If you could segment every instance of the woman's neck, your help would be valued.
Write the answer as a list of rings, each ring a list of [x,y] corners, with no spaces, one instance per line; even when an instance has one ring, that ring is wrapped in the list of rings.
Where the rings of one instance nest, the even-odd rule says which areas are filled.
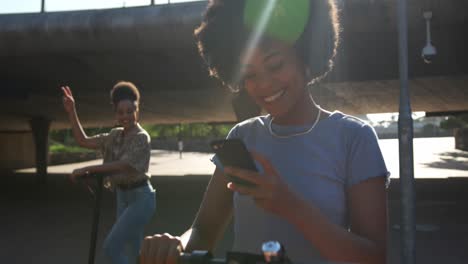
[[[123,132],[123,136],[125,136],[132,132],[133,131],[138,127],[138,123],[135,123],[135,124],[127,128],[125,126],[124,128],[122,134]]]

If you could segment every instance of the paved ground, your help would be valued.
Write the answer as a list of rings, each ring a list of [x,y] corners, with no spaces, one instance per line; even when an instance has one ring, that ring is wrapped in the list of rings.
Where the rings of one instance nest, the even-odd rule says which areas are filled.
[[[416,178],[436,178],[459,177],[468,177],[468,153],[466,152],[454,149],[454,137],[444,137],[442,138],[418,138],[414,139],[414,164]],[[211,175],[215,168],[210,159],[214,154],[193,152],[183,153],[181,160],[179,157],[179,153],[174,151],[153,150],[150,168],[150,173],[155,176],[171,176],[194,175]],[[379,141],[387,166],[391,173],[391,178],[399,178],[398,139],[385,139]],[[69,173],[75,168],[89,165],[102,163],[102,159],[92,161],[65,165],[51,166],[48,169],[49,173],[57,174]],[[34,168],[20,170],[17,172],[35,172]]]
[[[83,186],[70,184],[65,177],[73,168],[83,166],[85,162],[63,166],[50,167],[48,185],[35,185],[35,173],[24,171],[11,175],[3,175],[3,189],[0,193],[0,206],[2,213],[0,220],[0,263],[33,263],[56,264],[63,263],[72,264],[87,263],[87,257],[92,216],[93,202],[92,196]],[[417,220],[417,263],[431,264],[442,263],[468,263],[468,163],[468,153],[453,149],[453,138],[437,138],[433,139],[415,139],[414,145],[417,198],[416,210]],[[157,212],[147,228],[147,234],[166,232],[178,234],[188,227],[196,212],[204,190],[214,168],[209,160],[211,154],[185,153],[180,160],[177,152],[154,151],[151,169],[153,185],[157,187]],[[390,243],[389,247],[390,263],[399,263],[400,230],[399,226],[398,151],[397,140],[380,140],[387,164],[395,179],[390,187]],[[113,194],[105,191],[103,201],[98,246],[100,250],[105,235],[113,224],[115,207]],[[215,252],[219,256],[230,247],[233,232],[229,229]],[[99,249],[95,263],[107,263]]]

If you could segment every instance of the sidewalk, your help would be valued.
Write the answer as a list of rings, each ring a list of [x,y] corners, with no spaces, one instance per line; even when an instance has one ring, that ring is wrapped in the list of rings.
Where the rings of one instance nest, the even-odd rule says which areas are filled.
[[[175,151],[157,150],[152,150],[149,171],[154,176],[173,176],[196,175],[211,175],[214,171],[215,167],[209,159],[214,155],[210,153],[188,152],[184,152],[181,160],[179,157],[179,152]],[[74,169],[86,166],[102,164],[102,159],[98,159],[90,161],[52,166],[48,166],[48,174],[66,174],[71,173]],[[36,168],[27,168],[29,169],[16,170],[17,173],[34,173]]]
[[[442,138],[418,138],[414,139],[414,160],[415,178],[437,178],[460,177],[468,177],[468,152],[461,151],[454,148],[454,137],[444,137]],[[179,152],[175,151],[153,150],[151,160],[149,171],[153,176],[173,176],[196,175],[211,175],[216,168],[210,160],[213,154],[209,153],[187,152],[183,153],[182,159],[179,158]],[[387,167],[391,173],[391,178],[399,178],[399,160],[398,139],[384,139],[379,141]],[[94,160],[92,161],[52,166],[47,167],[50,174],[64,174],[71,173],[73,169],[91,165],[101,164],[103,160]],[[31,173],[35,172],[35,168],[18,170],[19,173]]]

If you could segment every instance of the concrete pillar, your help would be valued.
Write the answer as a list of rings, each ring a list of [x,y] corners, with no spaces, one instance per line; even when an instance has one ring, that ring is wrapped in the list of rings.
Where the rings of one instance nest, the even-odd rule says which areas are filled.
[[[35,150],[36,170],[38,183],[46,183],[47,175],[48,151],[48,136],[50,125],[50,120],[43,117],[35,117],[30,120],[30,124],[32,131],[34,141],[35,145]]]
[[[17,169],[22,169],[32,167],[35,163],[34,158],[35,160],[34,153],[30,150],[33,149],[34,142],[32,137],[32,133],[28,130],[29,131],[0,131],[0,172],[3,171],[11,172]]]

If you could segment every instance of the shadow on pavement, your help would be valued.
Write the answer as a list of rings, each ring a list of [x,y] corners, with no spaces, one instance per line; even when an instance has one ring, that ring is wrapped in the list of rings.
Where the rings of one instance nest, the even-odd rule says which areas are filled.
[[[424,163],[423,165],[427,166],[428,167],[441,169],[464,170],[468,170],[468,152],[446,152],[438,154],[439,158],[439,160],[434,162]]]
[[[44,185],[37,185],[33,174],[3,175],[3,190],[0,194],[0,206],[3,212],[0,222],[0,258],[2,263],[17,263],[78,264],[87,263],[94,199],[87,189],[80,185],[73,185],[62,175],[49,175],[48,183]],[[468,263],[468,179],[458,179],[422,180],[418,179],[416,183],[417,199],[416,209],[417,229],[416,235],[417,263]],[[191,175],[172,177],[157,176],[151,179],[157,191],[157,211],[146,230],[146,234],[163,233],[167,232],[177,235],[190,226],[210,177],[206,176]],[[390,230],[390,240],[389,245],[390,263],[399,263],[400,227],[398,180],[392,180],[389,192]],[[115,205],[113,192],[105,191],[103,197],[96,263],[107,263],[102,253],[102,243],[114,220]],[[224,251],[230,248],[232,241],[232,231],[230,227],[214,254],[221,257]]]

